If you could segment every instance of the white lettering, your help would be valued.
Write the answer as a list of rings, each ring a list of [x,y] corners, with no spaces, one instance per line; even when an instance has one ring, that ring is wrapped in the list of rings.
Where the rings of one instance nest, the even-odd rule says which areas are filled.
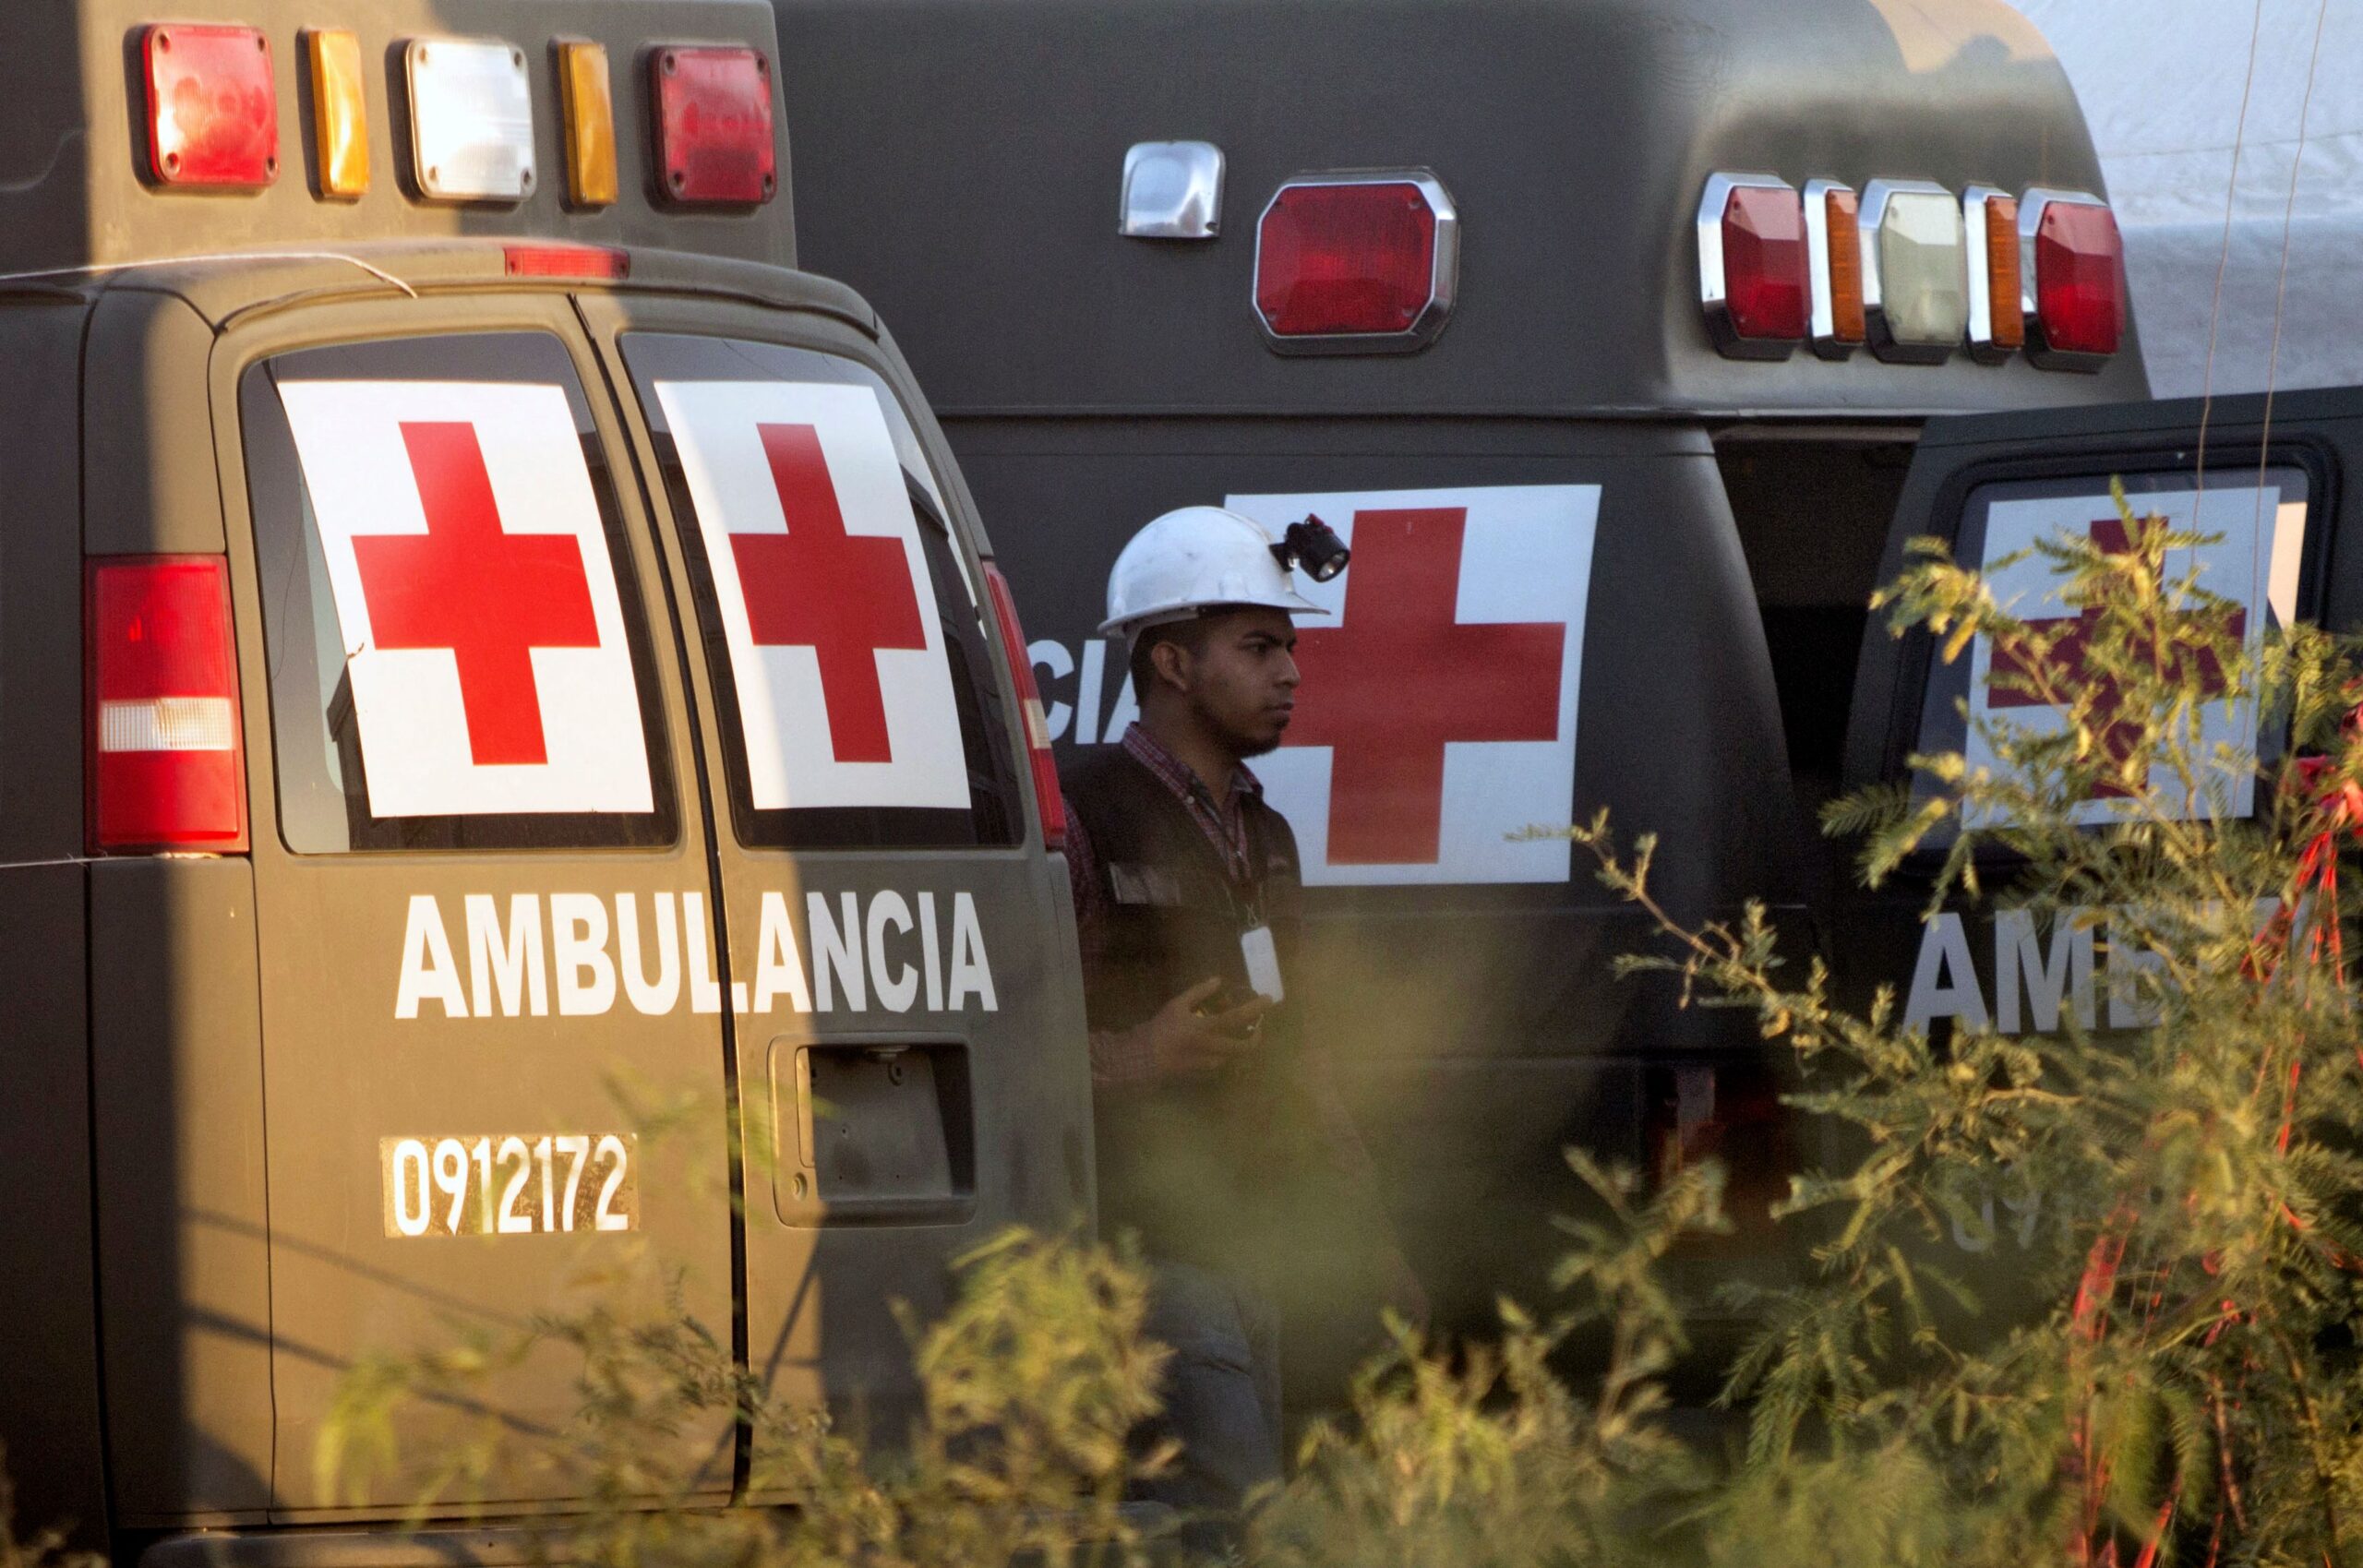
[[[2156,952],[2135,948],[2129,941],[2120,942],[2117,936],[2118,921],[2114,916],[2107,923],[2106,944],[2110,1028],[2117,1029],[2153,1026],[2161,1020],[2159,988],[2163,983],[2164,958]]]
[[[1104,733],[1098,726],[1108,647],[1107,638],[1093,637],[1086,640],[1083,647],[1082,672],[1077,700],[1075,741],[1079,744],[1095,744]]]
[[[866,927],[868,970],[881,1006],[893,1012],[908,1011],[917,997],[920,981],[918,969],[906,959],[897,974],[892,974],[885,948],[887,928],[896,926],[906,935],[914,928],[909,907],[900,893],[889,891],[873,895],[868,913]]]
[[[1961,1018],[1973,1027],[1986,1027],[1989,1015],[1973,967],[1967,939],[1960,914],[1943,911],[1925,923],[1924,933],[1905,1008],[1904,1022],[1907,1028],[1924,1028],[1935,1018]]]
[[[812,1008],[803,974],[802,960],[786,896],[777,891],[767,891],[762,896],[753,1005],[756,1013],[770,1013],[776,997],[786,994],[798,1013],[809,1013]]]
[[[498,988],[500,1013],[511,1017],[519,1016],[522,993],[532,1016],[546,1016],[548,1008],[539,894],[519,893],[510,897],[508,932],[503,936],[496,902],[490,894],[464,895],[474,1015],[492,1016],[494,988]]]
[[[714,971],[711,926],[706,917],[703,893],[689,891],[681,895],[682,917],[685,928],[690,999],[693,1014],[715,1014],[721,1011],[721,990]]]
[[[441,1003],[448,1018],[469,1017],[453,953],[436,898],[427,894],[414,894],[409,902],[395,1012],[397,1019],[416,1019],[421,1000],[431,999]]]
[[[865,976],[863,973],[859,919],[856,897],[851,892],[842,895],[844,916],[842,927],[833,918],[825,894],[815,892],[808,894],[809,938],[812,952],[813,983],[820,1011],[834,1011],[834,983],[842,984],[848,1010],[860,1011],[867,1007]]]
[[[1118,695],[1113,708],[1100,735],[1104,741],[1110,744],[1120,743],[1129,726],[1138,719],[1138,707],[1128,672],[1120,671],[1118,678]]]
[[[1062,679],[1074,672],[1074,664],[1073,657],[1062,644],[1055,640],[1044,640],[1032,642],[1027,650],[1030,662],[1038,669],[1047,670],[1051,680]],[[1075,711],[1071,705],[1062,700],[1050,702],[1044,714],[1048,738],[1054,741],[1062,736]],[[1047,688],[1048,682],[1037,682]]]
[[[678,1000],[681,984],[680,952],[674,893],[660,891],[653,895],[659,959],[657,979],[653,983],[648,980],[642,960],[635,895],[620,892],[617,898],[617,925],[623,985],[633,1006],[640,1013],[654,1016],[671,1012]]]
[[[1999,911],[1995,920],[1996,1026],[2004,1035],[2022,1032],[2021,1000],[2023,987],[2033,1033],[2053,1033],[2059,1028],[2063,999],[2072,998],[2077,1022],[2087,1030],[2094,1024],[2093,931],[2082,910],[2062,910],[2053,921],[2047,956],[2037,938],[2032,911],[2021,908]]]
[[[925,986],[925,1007],[928,1011],[941,1011],[943,1004],[942,976],[935,897],[931,891],[920,891],[918,895]]]
[[[549,900],[553,963],[555,966],[559,1013],[563,1016],[602,1015],[612,1010],[617,993],[616,967],[606,951],[609,935],[609,918],[606,903],[594,893],[553,893]]]
[[[960,1010],[965,997],[974,992],[980,999],[983,1011],[997,1011],[995,991],[975,903],[969,892],[956,892],[954,903],[954,935],[949,1004],[953,1010]]]

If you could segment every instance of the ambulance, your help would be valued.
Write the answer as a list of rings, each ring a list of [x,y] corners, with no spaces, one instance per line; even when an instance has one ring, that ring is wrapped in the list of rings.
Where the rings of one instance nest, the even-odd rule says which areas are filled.
[[[1300,620],[1298,718],[1279,750],[1253,764],[1306,855],[1309,1030],[1337,1059],[1412,1261],[1449,1325],[1487,1323],[1497,1289],[1536,1294],[1559,1247],[1547,1217],[1577,1201],[1560,1154],[1570,1143],[1645,1167],[1716,1153],[1733,1167],[1741,1229],[1703,1276],[1782,1261],[1763,1215],[1804,1155],[1748,1021],[1613,973],[1651,934],[1554,830],[1606,810],[1619,836],[1659,835],[1653,886],[1681,919],[1728,916],[1760,896],[1807,952],[1850,868],[1816,831],[1815,809],[1842,784],[1868,594],[1885,569],[1924,423],[1933,414],[2141,401],[2148,389],[2102,173],[2067,78],[2039,35],[1999,0],[1324,0],[1283,6],[1243,0],[781,0],[805,253],[892,314],[1016,581],[1059,751],[1117,743],[1134,712],[1121,652],[1093,637],[1110,561],[1141,521],[1183,503],[1228,504],[1279,529],[1317,515],[1351,544],[1343,575],[1299,588],[1332,613]]]
[[[22,1526],[63,1523],[119,1562],[372,1563],[415,1493],[402,1472],[324,1477],[314,1462],[344,1375],[366,1359],[505,1339],[547,1311],[677,1305],[778,1395],[891,1442],[917,1407],[900,1301],[925,1317],[944,1300],[952,1255],[1009,1224],[1070,1227],[1092,1203],[1088,1083],[1059,807],[1011,598],[944,438],[870,305],[798,266],[775,18],[761,0],[34,0],[0,18],[0,965],[10,1018],[0,1109],[0,1429]],[[548,1346],[492,1377],[474,1409],[417,1406],[396,1427],[404,1458],[433,1463],[487,1413],[521,1431],[558,1430],[578,1412],[580,1367]],[[748,1434],[720,1421],[651,1456],[697,1501],[748,1498]],[[488,1481],[494,1516],[566,1508],[564,1479],[520,1466]],[[429,1550],[495,1556],[524,1548],[489,1526]]]

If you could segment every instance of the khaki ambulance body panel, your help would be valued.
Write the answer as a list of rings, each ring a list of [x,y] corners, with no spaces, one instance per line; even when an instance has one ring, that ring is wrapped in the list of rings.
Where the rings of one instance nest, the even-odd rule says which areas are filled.
[[[18,286],[0,292],[0,427],[8,433],[0,465],[0,724],[8,738],[0,748],[0,987],[9,1016],[0,1063],[0,1435],[15,1482],[18,1520],[72,1521],[85,1538],[98,1539],[106,1521],[91,1190],[91,1071],[89,1004],[90,891],[79,865],[83,785],[80,744],[80,411],[75,391],[89,302],[75,291]]]

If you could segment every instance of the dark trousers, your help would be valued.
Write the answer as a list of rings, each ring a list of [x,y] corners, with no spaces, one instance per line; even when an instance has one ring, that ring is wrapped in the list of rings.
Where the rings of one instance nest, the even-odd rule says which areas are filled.
[[[1266,1295],[1242,1281],[1194,1265],[1159,1262],[1155,1268],[1146,1335],[1172,1349],[1164,1378],[1164,1410],[1152,1428],[1153,1438],[1179,1442],[1181,1453],[1162,1476],[1143,1487],[1142,1495],[1177,1509],[1185,1517],[1184,1543],[1217,1551],[1236,1540],[1239,1512],[1254,1488],[1281,1478],[1280,1331],[1277,1310]]]

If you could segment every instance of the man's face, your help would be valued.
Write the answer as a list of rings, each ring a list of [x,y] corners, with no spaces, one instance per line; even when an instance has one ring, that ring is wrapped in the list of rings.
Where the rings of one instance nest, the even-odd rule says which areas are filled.
[[[1194,648],[1180,647],[1188,701],[1201,723],[1241,758],[1262,756],[1277,747],[1291,718],[1300,674],[1292,655],[1297,635],[1289,615],[1277,609],[1241,608],[1206,616],[1198,624]]]

